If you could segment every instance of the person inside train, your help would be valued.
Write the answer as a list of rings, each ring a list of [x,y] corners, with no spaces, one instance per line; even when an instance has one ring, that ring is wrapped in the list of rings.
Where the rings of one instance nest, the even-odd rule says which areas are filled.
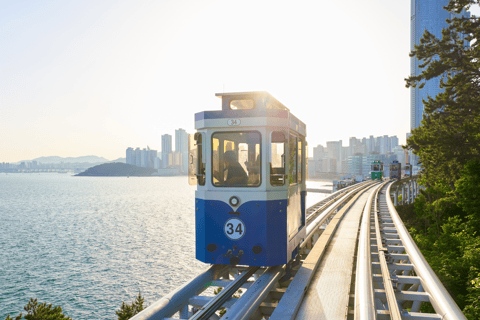
[[[227,172],[227,176],[225,181],[223,185],[233,186],[240,185],[247,185],[248,181],[248,177],[245,171],[238,161],[236,155],[234,151],[230,150],[230,151],[225,152],[224,157],[223,155],[225,165],[224,167]],[[216,170],[213,175],[219,180],[219,174]]]

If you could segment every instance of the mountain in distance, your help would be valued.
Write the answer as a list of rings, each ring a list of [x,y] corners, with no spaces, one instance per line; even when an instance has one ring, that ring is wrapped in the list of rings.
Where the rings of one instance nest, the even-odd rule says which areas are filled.
[[[22,160],[17,163],[36,161],[42,164],[60,164],[61,162],[68,163],[106,163],[111,161],[105,158],[92,155],[88,156],[72,157],[65,157],[67,158],[56,156],[41,157],[30,160]],[[121,158],[113,161],[120,162]]]
[[[118,158],[118,159],[110,161],[112,163],[126,163],[126,158]]]

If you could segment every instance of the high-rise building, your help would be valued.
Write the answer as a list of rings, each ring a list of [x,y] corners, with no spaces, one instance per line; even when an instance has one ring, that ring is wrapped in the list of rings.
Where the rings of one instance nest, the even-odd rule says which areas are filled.
[[[162,168],[166,168],[170,165],[169,162],[169,155],[172,151],[172,136],[168,134],[165,134],[161,136],[162,142]]]
[[[157,157],[157,150],[153,150],[149,149],[148,160],[148,167],[153,168],[155,168],[155,160]]]
[[[443,9],[451,0],[412,0],[411,11],[411,50],[414,50],[414,46],[420,44],[420,40],[425,30],[435,35],[438,39],[442,38],[442,30],[448,26],[446,19],[453,18],[454,15]],[[439,93],[444,90],[439,87],[440,83],[440,78],[434,78],[427,81],[425,85],[422,89],[411,87],[411,129],[417,128],[423,119],[424,107],[422,99],[427,100],[428,95],[433,98]],[[415,57],[411,57],[411,75],[419,75],[422,70],[419,66],[422,63]],[[465,12],[460,15],[470,17],[470,12]]]
[[[338,140],[340,141],[327,141],[326,146],[327,144],[327,149],[328,157],[336,160],[337,168],[336,170],[332,171],[333,172],[341,172],[341,161],[343,160],[342,153],[342,140]]]
[[[317,147],[314,147],[313,150],[313,159],[315,160],[319,160],[324,158],[325,156],[325,151],[323,146],[321,145],[317,145]]]
[[[366,153],[374,152],[375,150],[375,139],[372,134],[367,140],[366,145],[367,143],[366,149]]]
[[[135,165],[139,167],[141,167],[141,157],[142,151],[138,146],[135,150]]]
[[[133,148],[130,147],[126,149],[126,163],[132,165],[136,165],[135,158],[135,152]]]
[[[390,139],[390,151],[393,152],[394,148],[398,146],[399,145],[398,138],[397,136],[391,136]]]
[[[148,147],[148,150],[144,148],[145,149],[141,150],[141,167],[148,167],[148,155],[150,151]]]
[[[180,166],[181,172],[186,173],[188,172],[188,134],[185,130],[180,128],[180,129],[175,130],[175,152],[180,153],[180,157],[181,161]]]
[[[359,155],[353,155],[349,157],[348,158],[348,173],[353,175],[356,176],[362,176],[362,169],[363,169],[362,165],[362,161],[363,155],[357,154]]]

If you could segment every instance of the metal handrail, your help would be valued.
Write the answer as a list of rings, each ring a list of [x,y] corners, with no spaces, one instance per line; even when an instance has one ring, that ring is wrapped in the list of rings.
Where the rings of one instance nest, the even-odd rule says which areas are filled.
[[[445,320],[460,320],[467,319],[443,285],[435,273],[429,265],[411,237],[399,216],[391,200],[390,195],[391,183],[387,189],[386,197],[387,199],[387,204],[393,221],[411,262],[414,266],[415,272],[420,277],[422,285],[431,298],[430,300],[436,312]]]

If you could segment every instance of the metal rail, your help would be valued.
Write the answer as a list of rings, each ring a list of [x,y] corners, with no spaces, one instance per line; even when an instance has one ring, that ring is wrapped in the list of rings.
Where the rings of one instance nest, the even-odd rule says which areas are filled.
[[[388,256],[388,250],[383,244],[381,235],[380,230],[379,214],[378,194],[378,190],[375,195],[374,215],[375,225],[375,232],[378,254],[382,277],[387,300],[390,317],[393,320],[401,320],[401,316],[397,301],[395,296],[395,292],[393,287],[386,256]]]
[[[192,320],[206,320],[210,318],[226,301],[232,297],[235,292],[239,289],[241,285],[245,283],[260,267],[251,267],[247,270],[243,271],[238,277],[227,286],[217,295],[212,299],[189,319]]]
[[[353,190],[345,197],[349,197],[349,202],[340,210],[336,214],[318,240],[309,254],[304,261],[273,313],[270,318],[270,320],[290,319],[294,319],[302,303],[304,296],[323,257],[331,240],[336,232],[338,226],[346,213],[354,204],[360,196],[372,186],[376,182],[374,181],[359,188]]]
[[[158,320],[170,317],[182,309],[185,304],[188,304],[189,298],[202,292],[206,289],[206,284],[218,279],[227,272],[228,272],[229,266],[219,265],[212,265],[212,266],[176,290],[157,301],[137,315],[130,319],[137,320]]]
[[[466,319],[466,318],[429,265],[423,256],[408,232],[400,218],[395,208],[389,195],[390,195],[391,184],[390,183],[385,194],[387,194],[386,201],[394,225],[396,229],[411,263],[413,264],[416,275],[420,278],[420,283],[419,287],[423,287],[428,294],[430,302],[431,302],[440,319],[450,320],[459,319]]]
[[[369,319],[465,319],[465,317],[443,286],[423,257],[410,236],[397,213],[390,197],[392,183],[388,183],[377,192],[372,200],[373,204],[369,201],[364,212],[359,239],[356,279],[355,280],[355,304],[354,317],[349,319]],[[436,313],[421,313],[421,306],[423,302],[431,302]],[[375,223],[375,227],[370,225]]]
[[[371,277],[371,270],[370,233],[371,227],[370,225],[372,206],[374,211],[376,207],[372,200],[376,197],[378,191],[384,184],[378,186],[374,192],[372,192],[367,201],[363,213],[359,238],[357,257],[356,275],[355,282],[355,301],[354,310],[355,314],[354,319],[356,320],[360,319],[371,320],[375,320],[374,293]]]
[[[335,198],[327,203],[323,206],[316,212],[317,216],[316,219],[308,221],[306,233],[306,237],[300,245],[300,249],[303,249],[308,243],[320,226],[327,222],[328,219],[334,214],[336,209],[337,209],[352,197],[358,192],[373,184],[374,182],[369,182],[361,185],[357,185],[349,190],[345,195],[341,196],[338,200]]]
[[[284,274],[286,266],[277,266],[264,269],[219,265],[213,265],[207,270],[174,292],[166,296],[131,319],[136,320],[169,319],[178,313],[181,319],[219,319],[215,312],[222,307],[228,309],[222,319],[261,319],[265,316],[271,316],[285,292],[291,280],[282,283],[278,282]],[[307,222],[307,228],[311,235],[320,231],[319,226],[327,222],[327,218],[335,213],[338,208],[350,200],[351,201],[336,214],[340,217],[345,213],[360,191],[368,189],[373,182],[367,182],[342,189],[309,208],[310,213],[316,218]],[[210,286],[220,286],[225,288],[214,297],[199,295]],[[240,297],[231,297],[240,287],[248,290]],[[233,281],[229,280],[230,276],[236,274],[238,270],[242,271],[241,275],[237,276]],[[292,271],[294,277],[296,271],[302,268],[301,264]],[[328,232],[329,236],[335,231],[335,227],[331,227]],[[306,261],[309,266],[315,259],[313,254],[310,258],[311,262]],[[256,281],[247,281],[253,274]],[[339,222],[341,218],[334,218],[335,225]],[[189,306],[199,308],[192,311]],[[316,265],[322,258],[317,258]],[[302,244],[304,248],[307,239]]]

